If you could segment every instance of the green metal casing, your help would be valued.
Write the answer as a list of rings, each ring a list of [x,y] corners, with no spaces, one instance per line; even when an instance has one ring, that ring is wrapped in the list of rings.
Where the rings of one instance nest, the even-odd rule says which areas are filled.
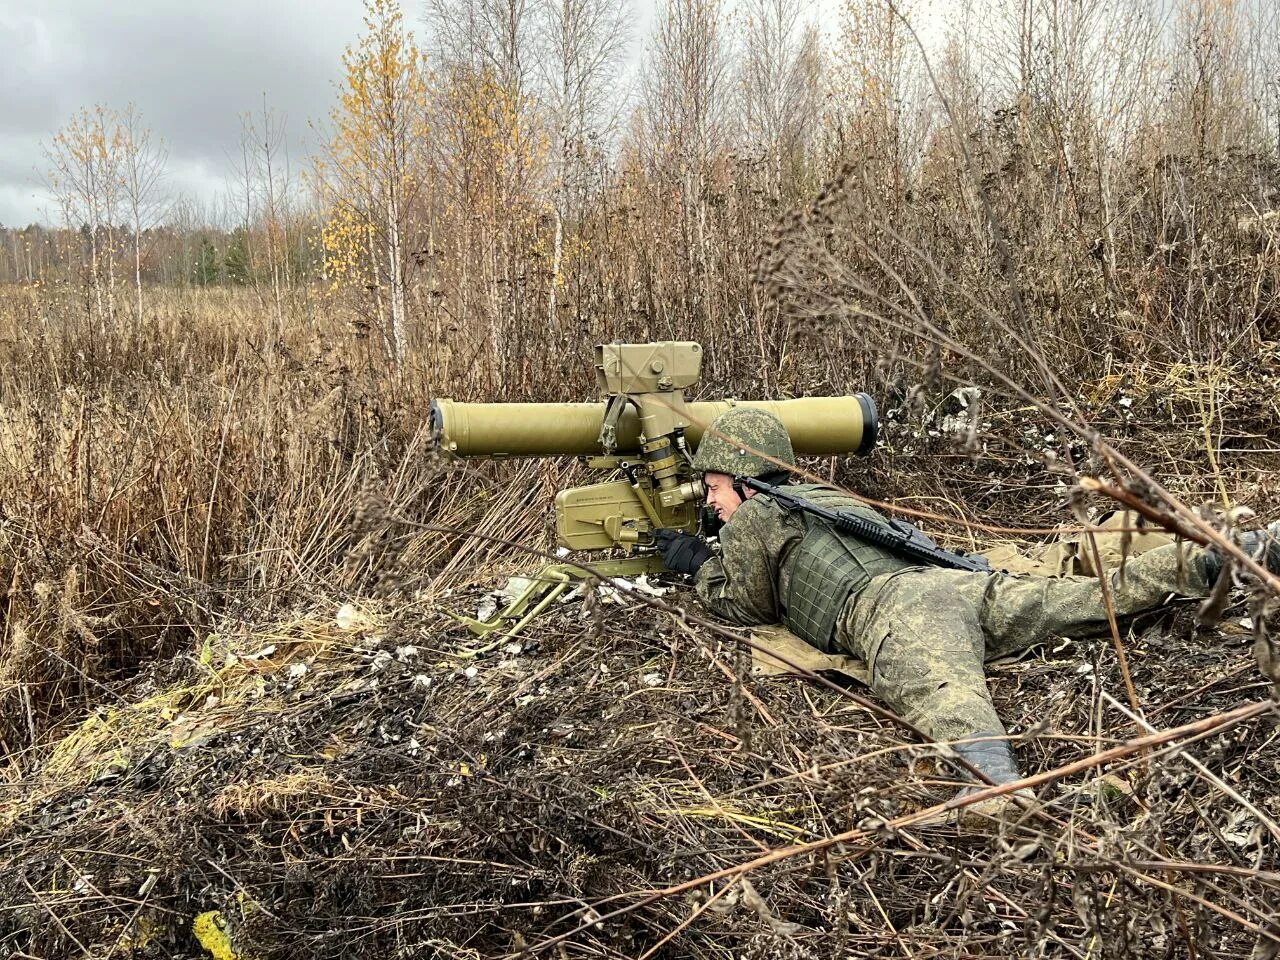
[[[468,403],[441,398],[431,403],[429,429],[438,450],[459,457],[534,457],[567,456],[598,458],[592,466],[620,471],[626,478],[561,491],[556,498],[557,536],[561,545],[572,550],[620,549],[625,553],[650,544],[653,530],[665,527],[697,531],[702,485],[689,463],[707,427],[721,414],[735,406],[767,410],[785,426],[796,456],[868,453],[876,439],[876,410],[869,395],[752,401],[686,401],[682,391],[698,382],[703,354],[699,344],[682,340],[650,343],[597,345],[593,354],[596,379],[605,401],[574,403]]]
[[[508,457],[593,456],[604,453],[598,438],[606,408],[605,402],[565,403],[468,403],[439,398],[431,404],[430,422],[433,435],[442,450],[458,456]],[[680,404],[688,423],[684,436],[691,450],[696,448],[706,424],[733,405],[764,408],[775,414],[786,426],[797,456],[866,454],[875,443],[875,404],[866,393],[851,396],[805,398],[771,401],[719,401],[687,402],[671,393],[671,404]],[[640,416],[630,407],[619,417],[616,454],[639,454],[641,447]]]

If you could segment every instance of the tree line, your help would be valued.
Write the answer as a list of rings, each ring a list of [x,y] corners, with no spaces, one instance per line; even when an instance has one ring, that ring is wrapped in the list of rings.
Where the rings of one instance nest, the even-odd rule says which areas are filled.
[[[0,280],[64,279],[83,284],[91,310],[106,321],[144,314],[146,283],[259,285],[277,333],[287,323],[290,287],[314,283],[370,332],[390,364],[460,328],[497,355],[534,329],[571,339],[592,310],[635,319],[642,328],[693,327],[736,315],[759,328],[764,315],[750,284],[799,204],[822,213],[834,194],[865,219],[857,241],[907,263],[926,255],[959,272],[966,255],[1001,262],[1002,274],[1047,270],[1055,258],[1095,272],[1067,282],[1098,293],[1110,318],[1154,309],[1153,287],[1204,255],[1210,240],[1249,259],[1250,230],[1265,229],[1276,201],[1280,116],[1280,12],[1271,3],[1216,0],[961,0],[932,18],[905,0],[847,0],[820,21],[805,0],[660,0],[639,66],[628,62],[628,0],[430,0],[415,31],[396,0],[366,0],[365,28],[347,49],[333,110],[317,127],[322,141],[303,170],[289,167],[283,122],[266,102],[246,117],[228,203],[230,225],[213,230],[163,196],[164,149],[131,107],[82,110],[47,146],[49,180],[63,213],[64,228],[0,232]],[[812,282],[801,266],[774,258],[772,273]],[[1220,220],[1240,227],[1229,241],[1204,233]],[[1273,277],[1252,309],[1255,320],[1269,311]],[[1180,295],[1182,307],[1214,301],[1210,290]],[[858,258],[843,248],[838,263],[848,269]]]

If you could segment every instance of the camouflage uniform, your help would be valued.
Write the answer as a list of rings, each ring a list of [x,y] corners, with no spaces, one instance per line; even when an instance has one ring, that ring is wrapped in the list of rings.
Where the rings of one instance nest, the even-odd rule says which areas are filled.
[[[1107,618],[1098,581],[1090,577],[1047,578],[910,566],[899,560],[900,567],[872,578],[843,605],[834,645],[867,661],[873,690],[895,710],[933,739],[952,740],[1004,730],[991,702],[984,675],[984,662],[1025,649],[1055,636],[1092,633],[1106,628]],[[786,597],[796,549],[806,530],[803,518],[780,507],[764,494],[744,501],[720,533],[721,556],[704,563],[696,575],[696,589],[712,613],[735,624],[756,625],[786,620],[781,597]],[[1159,606],[1172,594],[1201,598],[1209,587],[1200,549],[1171,543],[1129,559],[1124,571],[1110,573],[1110,587],[1116,615],[1126,616]],[[830,491],[821,491],[824,505],[855,510],[865,516],[879,516],[865,506]]]

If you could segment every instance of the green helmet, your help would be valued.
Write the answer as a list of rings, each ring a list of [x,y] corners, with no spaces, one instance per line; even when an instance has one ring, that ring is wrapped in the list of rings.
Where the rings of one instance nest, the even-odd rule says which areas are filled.
[[[703,435],[692,461],[692,469],[697,474],[712,472],[753,477],[794,466],[795,456],[790,437],[783,423],[773,414],[763,409],[748,407],[733,407],[715,418]]]

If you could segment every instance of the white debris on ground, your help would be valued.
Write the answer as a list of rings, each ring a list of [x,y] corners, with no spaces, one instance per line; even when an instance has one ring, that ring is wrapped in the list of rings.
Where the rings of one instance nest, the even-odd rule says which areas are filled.
[[[335,623],[340,630],[351,632],[362,631],[374,629],[378,625],[374,619],[351,603],[345,603],[340,607],[335,616]]]
[[[477,607],[475,619],[484,622],[491,620],[497,612],[498,604],[493,594],[484,596]]]

